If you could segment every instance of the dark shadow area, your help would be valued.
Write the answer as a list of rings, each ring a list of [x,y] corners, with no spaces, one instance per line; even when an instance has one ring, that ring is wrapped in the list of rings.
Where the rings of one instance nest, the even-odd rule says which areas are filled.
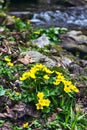
[[[33,3],[37,3],[39,1],[37,0],[10,0],[10,3],[13,4],[19,4],[24,3],[28,3],[32,4]]]
[[[68,2],[61,1],[59,2],[59,1],[54,3],[57,5],[63,5],[65,7],[69,7],[76,6]]]

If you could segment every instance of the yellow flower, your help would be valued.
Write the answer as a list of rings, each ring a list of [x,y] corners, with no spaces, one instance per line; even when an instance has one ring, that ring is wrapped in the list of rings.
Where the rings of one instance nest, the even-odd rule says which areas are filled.
[[[51,74],[55,71],[52,71],[49,69],[45,67],[46,68],[43,68],[44,71],[49,74]]]
[[[41,64],[36,64],[34,67],[34,69],[38,70],[42,70],[45,66]]]
[[[39,99],[43,99],[44,95],[44,93],[43,92],[39,92],[38,91],[37,96]]]
[[[13,65],[14,67],[14,64],[10,62],[7,62],[8,65],[12,67]]]
[[[25,80],[29,77],[30,73],[28,72],[24,72],[20,78],[21,81]]]
[[[38,101],[41,106],[45,106],[45,99],[41,99],[43,98],[39,99]]]
[[[65,79],[63,75],[58,75],[57,78],[59,81],[64,81]]]
[[[18,21],[20,21],[20,18],[17,18]]]
[[[48,99],[44,99],[44,106],[49,106],[50,104],[50,100]]]
[[[31,71],[29,77],[33,78],[31,79],[36,79],[36,77],[34,73],[32,72]]]
[[[49,79],[49,76],[48,75],[44,75],[43,78],[47,80]]]
[[[39,35],[40,33],[41,32],[36,32],[38,31],[32,33]]]
[[[71,91],[72,90],[77,93],[79,92],[79,90],[76,86],[72,85],[71,87]]]
[[[42,107],[41,104],[37,103],[36,105],[36,109],[39,110],[39,109],[43,109],[43,105]]]
[[[30,21],[28,19],[27,22],[28,26],[30,23]]]
[[[70,81],[64,80],[64,82],[63,83],[68,86],[72,85],[72,82]]]
[[[11,62],[11,59],[7,57],[5,57],[4,60],[8,62]]]
[[[28,125],[28,122],[27,122],[23,124],[23,128],[24,128],[28,127],[29,123]]]
[[[36,103],[37,110],[42,109],[43,109],[44,106],[47,106],[47,108],[50,104],[50,100],[48,99],[39,99],[37,105]]]
[[[67,93],[71,92],[71,88],[66,86],[64,86],[64,91]]]
[[[32,68],[31,69],[31,70],[27,72],[24,72],[20,78],[21,81],[25,80],[30,77],[34,79],[36,78],[35,74],[36,70]]]
[[[57,71],[54,72],[58,75],[62,75],[63,74]]]
[[[61,81],[57,80],[52,83],[55,85],[59,85]]]
[[[20,94],[19,92],[15,92],[15,93],[18,97]]]
[[[50,100],[48,99],[39,99],[38,101],[41,106],[49,106],[50,102]]]
[[[39,99],[37,105],[36,103],[37,110],[42,109],[43,109],[44,106],[49,106],[50,102],[50,100],[48,99],[43,99],[44,95],[43,92],[38,92],[37,96]]]
[[[65,86],[64,91],[69,92],[73,91],[77,93],[79,92],[78,88],[71,83],[73,82],[69,81],[66,80],[64,81],[63,82]]]
[[[22,81],[26,80],[26,77],[20,77],[21,82]]]
[[[60,72],[59,74],[56,78],[56,81],[53,82],[54,85],[59,85],[61,81],[62,82],[66,80],[65,79],[64,77]]]
[[[16,18],[14,17],[16,16],[12,16],[12,19]]]

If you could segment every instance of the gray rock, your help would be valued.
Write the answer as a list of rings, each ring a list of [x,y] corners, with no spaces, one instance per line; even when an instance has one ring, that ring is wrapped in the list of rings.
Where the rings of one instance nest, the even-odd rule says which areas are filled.
[[[80,63],[81,61],[81,66],[84,67],[86,67],[87,65],[87,60],[81,60]]]
[[[45,34],[42,35],[42,36],[37,39],[33,41],[39,48],[45,48],[43,47],[50,44],[50,42],[48,38],[47,38]]]
[[[47,67],[51,67],[56,66],[56,62],[51,59],[48,57],[44,55],[39,52],[35,51],[29,51],[28,54],[36,63],[42,63],[46,65]]]
[[[70,65],[69,68],[69,69],[73,75],[74,74],[80,75],[84,74],[84,69],[77,64],[74,63]]]
[[[61,60],[63,64],[65,67],[69,67],[70,65],[73,61],[70,59],[66,57],[63,57]]]
[[[61,47],[67,50],[74,52],[78,52],[87,53],[87,36],[82,34],[82,32],[80,31],[72,31],[68,32],[68,33],[61,36],[61,38],[62,42]]]
[[[87,36],[82,34],[82,32],[80,31],[76,31],[74,30],[69,32],[68,31],[67,35],[72,38],[78,42],[78,44],[84,44],[82,43],[87,44]]]

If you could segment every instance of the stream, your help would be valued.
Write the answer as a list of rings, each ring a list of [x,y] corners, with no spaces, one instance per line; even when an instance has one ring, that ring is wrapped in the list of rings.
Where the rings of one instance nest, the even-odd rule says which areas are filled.
[[[19,4],[17,5],[13,4],[10,8],[9,13],[10,15],[14,15],[18,17],[21,17],[23,19],[29,19],[33,25],[38,26],[48,26],[46,27],[52,26],[56,26],[72,28],[77,29],[87,29],[87,8],[85,7],[77,6],[79,7],[66,7],[59,5],[39,5],[24,3],[26,4]]]

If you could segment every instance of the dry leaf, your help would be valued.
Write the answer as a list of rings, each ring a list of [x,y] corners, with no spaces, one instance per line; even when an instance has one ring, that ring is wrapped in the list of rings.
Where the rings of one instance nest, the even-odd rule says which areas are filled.
[[[62,112],[63,110],[62,109],[58,107],[57,110],[58,112]]]
[[[53,113],[51,117],[48,118],[48,122],[52,122],[56,119],[57,113]]]
[[[24,64],[27,65],[27,64],[35,62],[27,53],[24,57],[25,58],[21,58],[17,60]]]
[[[10,110],[9,106],[6,106],[6,109],[7,113],[10,113]]]

